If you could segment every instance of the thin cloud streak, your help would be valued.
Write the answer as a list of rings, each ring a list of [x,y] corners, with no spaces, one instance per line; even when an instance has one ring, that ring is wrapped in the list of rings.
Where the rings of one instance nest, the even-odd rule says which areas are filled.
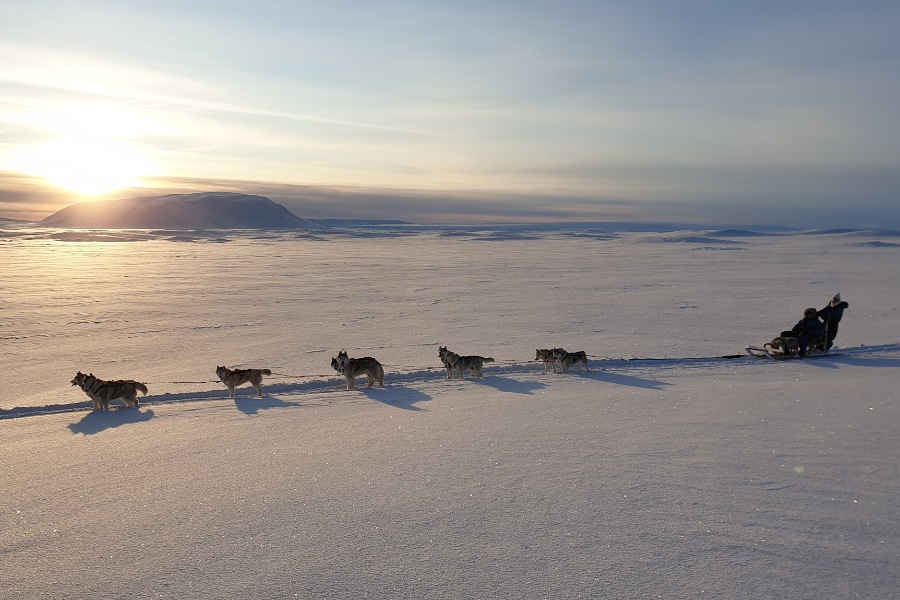
[[[48,52],[43,49],[11,46],[0,44],[0,61],[12,67],[0,73],[0,81],[21,86],[75,93],[90,97],[129,102],[195,109],[203,111],[269,117],[280,119],[312,122],[351,128],[368,129],[417,135],[451,137],[446,133],[331,117],[297,113],[204,99],[208,97],[228,96],[231,92],[228,88],[197,84],[195,80],[184,77],[174,77],[165,73],[123,65],[87,57],[72,57],[66,53]],[[178,95],[159,93],[160,89],[179,89],[182,93]]]
[[[437,3],[396,0],[376,5],[352,2],[105,3],[34,0],[11,7],[0,29],[0,58],[7,67],[0,76],[0,171],[4,155],[52,137],[49,121],[72,101],[106,103],[138,115],[155,126],[119,133],[126,141],[140,146],[161,170],[148,176],[209,182],[241,180],[334,189],[429,190],[451,199],[476,191],[483,199],[479,214],[521,210],[523,217],[550,214],[512,198],[578,198],[584,215],[592,198],[599,214],[605,214],[608,199],[625,202],[653,217],[661,205],[695,213],[698,204],[737,215],[758,214],[759,203],[770,198],[782,213],[800,219],[812,205],[832,208],[853,200],[890,215],[891,170],[900,171],[899,79],[885,76],[900,68],[900,42],[894,31],[900,7],[887,1],[866,3],[865,9],[834,2],[747,5],[739,2],[659,4],[572,1],[561,7],[537,2]],[[827,209],[835,221],[846,218],[838,208]]]

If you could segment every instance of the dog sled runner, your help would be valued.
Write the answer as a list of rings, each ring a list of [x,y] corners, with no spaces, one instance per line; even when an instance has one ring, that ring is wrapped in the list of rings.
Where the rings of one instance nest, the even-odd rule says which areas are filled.
[[[748,355],[759,358],[766,358],[776,360],[781,360],[793,357],[791,356],[779,351],[774,350],[767,344],[762,346],[748,345],[745,349]]]

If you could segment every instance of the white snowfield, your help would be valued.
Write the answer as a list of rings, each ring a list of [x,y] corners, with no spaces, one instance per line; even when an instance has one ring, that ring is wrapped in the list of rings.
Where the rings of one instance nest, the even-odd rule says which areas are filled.
[[[900,237],[891,232],[752,235],[742,232],[616,233],[612,232],[406,228],[359,229],[313,235],[288,232],[185,233],[1,230],[0,360],[6,388],[0,408],[2,596],[10,598],[900,598]],[[833,355],[805,360],[722,358],[768,340],[800,319],[806,306],[822,308],[837,291],[848,303]],[[79,369],[106,379],[136,379],[150,388],[140,407],[97,411],[70,380]],[[348,389],[329,364],[340,349],[381,360],[387,373],[385,387]],[[495,358],[482,379],[446,380],[437,346]],[[261,399],[246,385],[233,401],[214,373],[217,365],[270,368]],[[590,372],[544,373],[534,349],[558,346],[588,352]]]

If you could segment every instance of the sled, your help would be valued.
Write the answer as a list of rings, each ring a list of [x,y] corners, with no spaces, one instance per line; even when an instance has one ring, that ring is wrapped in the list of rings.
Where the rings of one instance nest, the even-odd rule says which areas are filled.
[[[800,356],[800,342],[798,338],[785,335],[776,336],[772,341],[765,343],[762,347],[749,345],[745,349],[750,356],[768,358],[778,360],[797,358],[805,358],[828,355],[827,339],[828,331],[827,324],[819,338],[811,341],[804,356]]]
[[[745,349],[750,356],[779,360],[820,357],[830,354],[828,350],[820,350],[819,348],[824,346],[824,338],[817,343],[811,344],[804,356],[800,356],[799,351],[799,343],[796,338],[779,336],[762,346],[747,345]]]

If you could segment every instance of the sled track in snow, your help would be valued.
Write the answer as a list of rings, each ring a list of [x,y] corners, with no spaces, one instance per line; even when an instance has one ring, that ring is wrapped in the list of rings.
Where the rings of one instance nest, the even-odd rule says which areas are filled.
[[[605,372],[640,371],[646,374],[650,370],[661,372],[689,369],[706,369],[717,366],[772,365],[781,362],[742,354],[719,356],[693,357],[654,357],[608,358],[589,355],[591,371],[573,369],[566,373],[545,373],[543,363],[539,361],[520,362],[499,360],[486,366],[484,379],[525,374],[545,377],[549,386],[558,377],[579,377],[603,383]],[[140,397],[141,408],[162,405],[214,401],[241,402],[258,402],[263,409],[274,400],[273,396],[305,394],[356,394],[368,388],[359,384],[354,391],[346,390],[345,379],[336,375],[288,375],[275,373],[264,380],[264,397],[254,396],[252,388],[238,388],[235,399],[230,398],[226,390],[215,381],[181,382],[155,382],[172,384],[185,383],[214,385],[210,390],[155,394]],[[385,394],[384,401],[390,403],[390,390],[424,383],[453,385],[478,384],[479,380],[469,376],[461,381],[455,377],[448,382],[444,367],[406,367],[385,365],[386,381],[384,388],[371,388]],[[815,356],[820,361],[826,360],[832,363],[853,365],[864,359],[870,366],[900,367],[900,344],[871,345],[843,348],[839,352]],[[0,410],[0,420],[74,412],[92,412],[90,400],[31,407],[16,407]],[[802,363],[803,359],[795,361],[785,361],[793,364]],[[112,412],[132,409],[121,407]],[[297,379],[301,381],[280,381]]]

